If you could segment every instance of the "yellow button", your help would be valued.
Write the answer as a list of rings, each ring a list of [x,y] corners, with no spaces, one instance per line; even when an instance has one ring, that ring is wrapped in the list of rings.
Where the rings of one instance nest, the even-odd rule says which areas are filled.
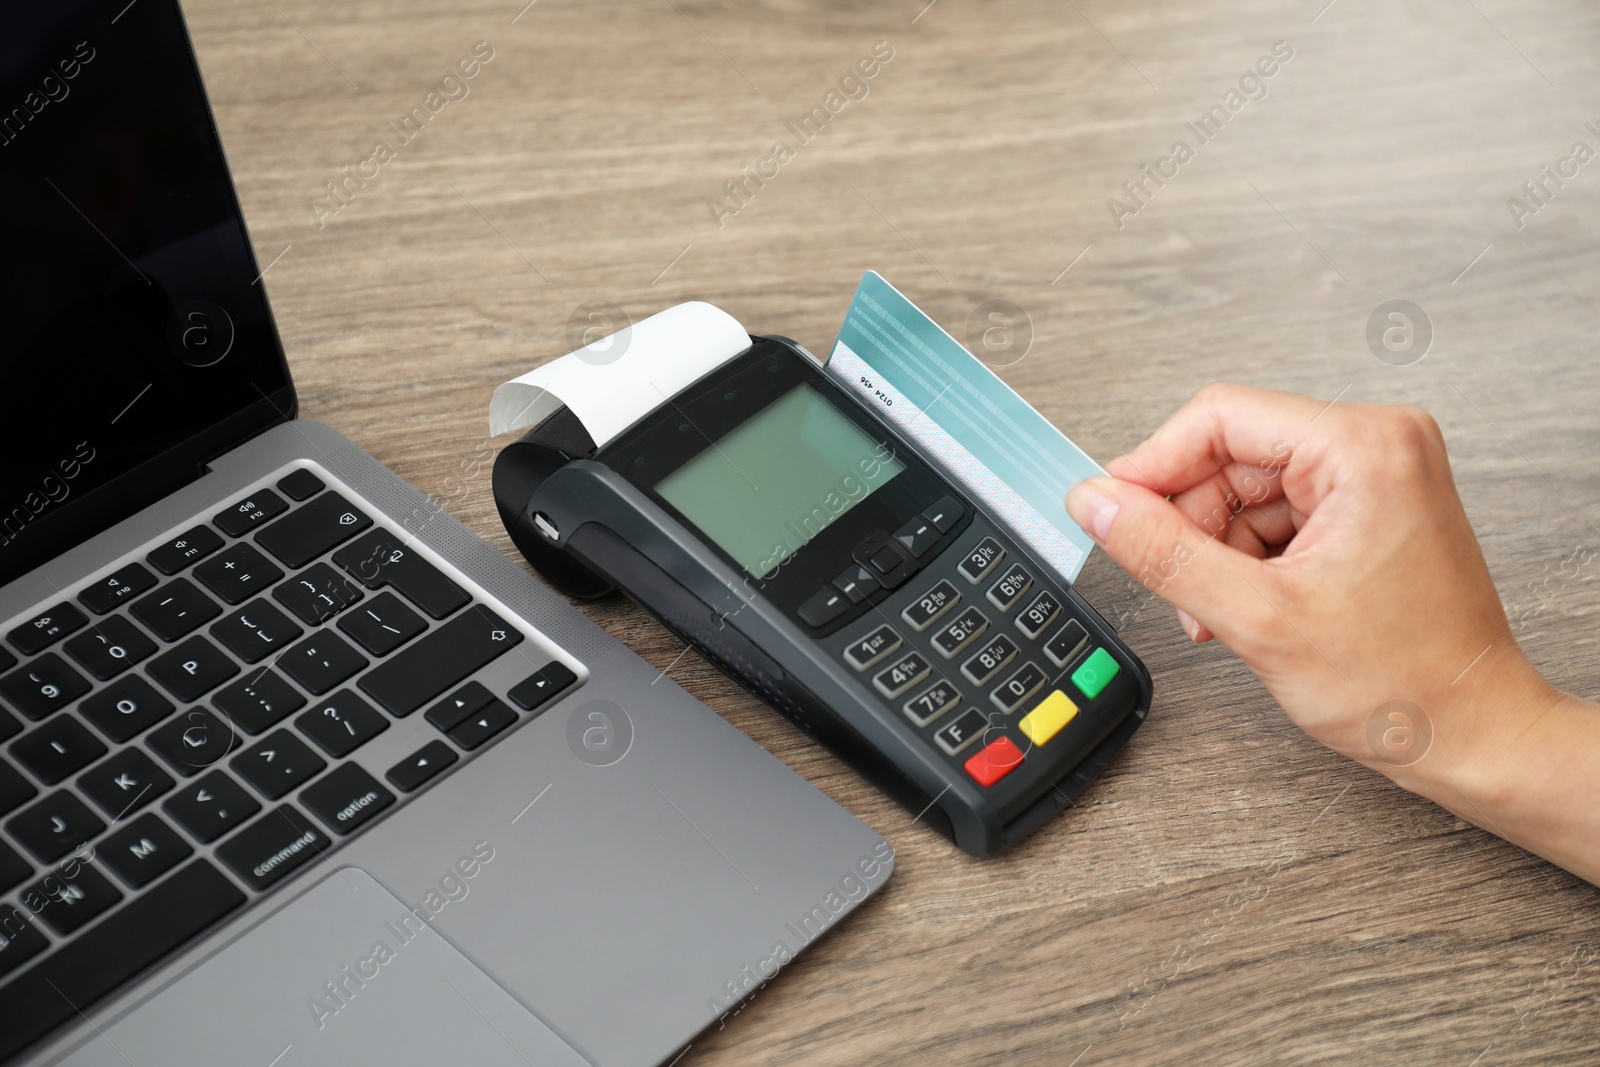
[[[1033,744],[1042,746],[1050,741],[1056,734],[1076,717],[1079,709],[1062,691],[1055,690],[1019,722],[1019,729]]]

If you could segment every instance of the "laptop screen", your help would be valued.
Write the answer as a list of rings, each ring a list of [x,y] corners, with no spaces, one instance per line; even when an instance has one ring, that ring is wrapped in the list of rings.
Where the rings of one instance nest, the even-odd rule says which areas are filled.
[[[286,367],[176,0],[52,0],[6,4],[0,16],[0,584],[198,474],[202,461],[262,428],[242,429],[241,415],[274,399],[279,409],[293,406]],[[183,456],[184,471],[175,473],[171,460],[202,440],[209,453]]]

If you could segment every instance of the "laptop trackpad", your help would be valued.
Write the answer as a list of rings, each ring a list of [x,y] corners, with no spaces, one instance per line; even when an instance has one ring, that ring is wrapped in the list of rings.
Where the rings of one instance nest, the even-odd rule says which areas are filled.
[[[469,1063],[477,1067],[582,1067],[588,1062],[397,898],[360,869],[346,866],[86,1044],[64,1062],[75,1067],[126,1067],[126,1063],[205,1067],[224,1063],[284,1066],[367,1064],[407,1065]]]

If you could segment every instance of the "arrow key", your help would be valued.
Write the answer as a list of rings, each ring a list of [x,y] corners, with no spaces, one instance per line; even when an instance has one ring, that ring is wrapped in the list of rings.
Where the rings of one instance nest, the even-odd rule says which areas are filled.
[[[234,759],[230,765],[236,773],[270,800],[280,798],[319,773],[327,765],[304,742],[287,730],[280,729],[261,740]]]
[[[493,695],[481,683],[474,681],[467,684],[430,708],[425,714],[425,718],[440,731],[447,732],[493,699]]]
[[[506,705],[496,700],[468,717],[448,732],[449,738],[468,752],[477,748],[517,721],[517,714]]]
[[[452,749],[442,741],[436,740],[429,743],[406,759],[386,772],[386,779],[403,792],[412,792],[424,785],[457,761],[458,757]]]
[[[201,843],[210,843],[260,810],[260,805],[224,772],[219,769],[189,783],[162,806],[166,812]]]
[[[77,787],[114,821],[137,811],[172,789],[175,781],[138,748],[129,748],[121,751],[78,779]]]

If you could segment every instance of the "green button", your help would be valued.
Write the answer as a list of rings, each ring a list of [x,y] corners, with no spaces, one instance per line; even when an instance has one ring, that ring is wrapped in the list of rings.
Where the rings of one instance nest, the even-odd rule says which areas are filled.
[[[1086,696],[1092,699],[1098,696],[1120,671],[1120,666],[1112,656],[1103,648],[1098,648],[1072,673],[1072,681]]]

